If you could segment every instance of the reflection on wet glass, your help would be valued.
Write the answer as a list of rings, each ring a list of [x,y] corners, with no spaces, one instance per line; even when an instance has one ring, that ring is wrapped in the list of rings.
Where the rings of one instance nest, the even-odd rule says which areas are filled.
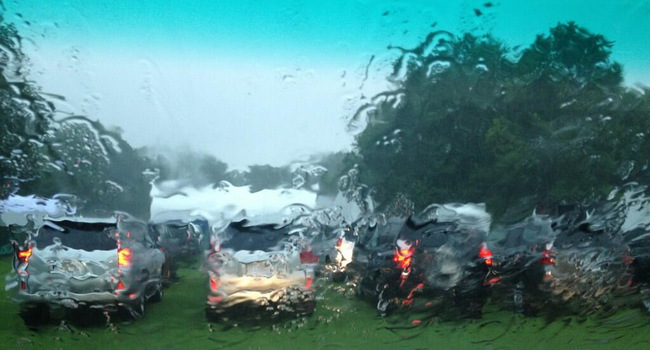
[[[646,348],[648,342],[642,335],[650,310],[650,234],[648,230],[649,95],[647,86],[629,83],[643,78],[641,67],[631,56],[620,56],[607,28],[570,21],[541,26],[524,42],[498,29],[511,4],[483,2],[459,4],[458,26],[433,22],[447,7],[435,5],[424,28],[409,4],[382,2],[345,4],[376,18],[376,23],[354,18],[340,22],[342,29],[363,34],[362,28],[376,26],[371,36],[382,43],[381,49],[369,49],[350,61],[340,60],[333,48],[351,48],[333,35],[345,36],[293,1],[277,9],[287,20],[263,28],[274,38],[228,31],[228,15],[239,7],[204,5],[223,27],[205,26],[202,15],[190,6],[179,8],[179,18],[197,18],[196,28],[177,27],[187,38],[174,43],[191,47],[206,31],[219,38],[249,38],[258,50],[257,63],[225,59],[242,48],[203,41],[210,65],[175,48],[165,53],[151,46],[151,56],[134,59],[139,70],[120,79],[138,79],[135,96],[95,91],[90,47],[65,42],[59,68],[82,80],[82,97],[45,91],[48,74],[44,58],[67,26],[114,27],[80,4],[78,15],[88,21],[31,20],[16,3],[0,3],[0,173],[0,250],[6,270],[3,317],[10,345],[44,347],[52,338],[63,344],[78,342],[113,343],[116,334],[129,339],[142,335],[152,347],[167,347],[182,341],[192,347],[358,347],[514,348],[530,347],[530,337],[538,337],[539,346]],[[285,63],[268,53],[281,52],[292,35],[333,63],[314,63],[307,55]],[[173,121],[177,129],[159,137],[158,145],[144,145],[133,132],[144,119],[151,127]],[[334,138],[318,121],[321,111],[348,143],[324,152],[319,138]],[[114,127],[115,120],[97,120],[92,111],[106,113],[106,104],[121,106],[130,122]],[[251,23],[264,23],[258,7],[248,3]],[[234,141],[218,150],[213,141],[231,133]],[[253,153],[269,155],[268,165],[253,160]],[[214,119],[192,122],[191,114],[206,114]],[[148,24],[165,23],[166,9],[160,8],[161,17]],[[251,164],[226,162],[232,154]],[[228,104],[231,98],[243,107],[239,113]],[[160,119],[138,118],[152,110]],[[261,62],[268,57],[275,67],[269,70]],[[169,52],[179,65],[164,63]],[[223,96],[219,109],[209,101]],[[288,140],[299,152],[283,149]],[[148,28],[151,42],[161,39]],[[320,111],[327,103],[340,109]],[[39,13],[31,3],[25,13]]]

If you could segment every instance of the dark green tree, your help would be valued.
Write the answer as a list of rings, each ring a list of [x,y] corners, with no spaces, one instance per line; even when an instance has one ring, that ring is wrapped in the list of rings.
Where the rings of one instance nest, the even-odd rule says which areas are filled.
[[[39,95],[36,86],[27,80],[27,59],[22,51],[21,38],[13,25],[5,23],[0,14],[0,128],[2,135],[0,142],[0,198],[4,198],[13,193],[22,185],[39,178],[43,169],[47,166],[47,158],[43,156],[44,145],[43,140],[50,124],[50,117],[53,107]]]
[[[367,126],[356,138],[356,154],[347,161],[359,164],[363,182],[374,186],[378,201],[387,205],[399,194],[406,194],[420,208],[431,202],[466,201],[487,202],[490,210],[498,214],[510,209],[550,208],[562,201],[580,201],[603,197],[615,186],[644,176],[648,157],[647,135],[649,131],[647,93],[631,90],[623,86],[621,65],[610,60],[612,43],[600,35],[593,34],[573,23],[558,24],[548,35],[539,35],[532,45],[522,50],[509,49],[506,44],[488,35],[479,37],[469,34],[458,37],[446,32],[434,32],[415,49],[405,50],[396,63],[392,78],[396,83],[396,89],[378,95],[355,115],[352,122],[359,123],[359,118],[366,118]]]
[[[72,117],[60,122],[53,121],[54,106],[43,97],[37,84],[29,79],[28,60],[22,50],[22,39],[12,24],[6,24],[0,15],[0,132],[2,136],[0,143],[0,199],[12,194],[51,196],[61,193],[77,196],[83,205],[84,214],[109,213],[115,210],[123,210],[146,218],[149,214],[149,184],[141,174],[149,165],[148,160],[142,157],[125,142],[119,133],[107,131],[101,123],[82,117]]]

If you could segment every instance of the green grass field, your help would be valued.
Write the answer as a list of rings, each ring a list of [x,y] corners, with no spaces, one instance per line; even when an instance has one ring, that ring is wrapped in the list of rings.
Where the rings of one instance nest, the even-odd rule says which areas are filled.
[[[647,333],[650,317],[639,309],[622,311],[605,319],[597,318],[583,320],[567,317],[549,324],[541,318],[528,318],[505,311],[489,311],[482,319],[451,322],[426,321],[418,325],[411,325],[416,316],[396,318],[379,318],[371,304],[356,299],[340,285],[320,285],[318,302],[315,314],[308,318],[261,326],[209,324],[205,319],[204,309],[206,293],[206,279],[196,266],[179,269],[180,281],[168,288],[162,302],[148,305],[145,318],[131,322],[115,322],[112,327],[103,324],[87,327],[52,324],[35,331],[26,328],[17,314],[17,306],[8,299],[3,288],[0,300],[0,340],[2,348],[51,349],[296,349],[551,349],[650,349],[650,337]],[[10,258],[2,257],[0,263],[6,273],[10,272]]]

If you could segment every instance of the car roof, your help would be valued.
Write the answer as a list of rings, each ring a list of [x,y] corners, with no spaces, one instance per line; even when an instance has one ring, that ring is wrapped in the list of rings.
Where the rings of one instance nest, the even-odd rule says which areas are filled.
[[[116,225],[118,220],[114,217],[105,217],[101,218],[93,217],[87,217],[78,216],[74,217],[46,217],[45,220],[56,223],[65,223],[63,222],[78,223],[95,224]]]

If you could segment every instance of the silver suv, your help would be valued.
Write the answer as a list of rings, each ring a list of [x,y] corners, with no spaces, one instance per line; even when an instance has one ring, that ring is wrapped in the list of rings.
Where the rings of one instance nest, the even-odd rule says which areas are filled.
[[[301,238],[301,230],[292,225],[253,224],[247,220],[242,220],[231,223],[215,234],[206,261],[206,267],[209,277],[209,287],[206,314],[209,321],[226,321],[233,319],[266,320],[290,316],[302,316],[312,314],[315,304],[314,296],[311,287],[314,277],[314,270],[320,258],[312,252],[310,245]]]
[[[14,242],[14,247],[15,299],[20,304],[20,313],[26,324],[37,324],[45,322],[52,316],[64,314],[69,311],[85,307],[110,312],[125,310],[134,318],[142,317],[146,299],[159,300],[163,297],[161,273],[165,257],[149,237],[146,224],[119,214],[116,218],[100,219],[78,218],[47,219],[37,231],[30,234],[22,246]]]

